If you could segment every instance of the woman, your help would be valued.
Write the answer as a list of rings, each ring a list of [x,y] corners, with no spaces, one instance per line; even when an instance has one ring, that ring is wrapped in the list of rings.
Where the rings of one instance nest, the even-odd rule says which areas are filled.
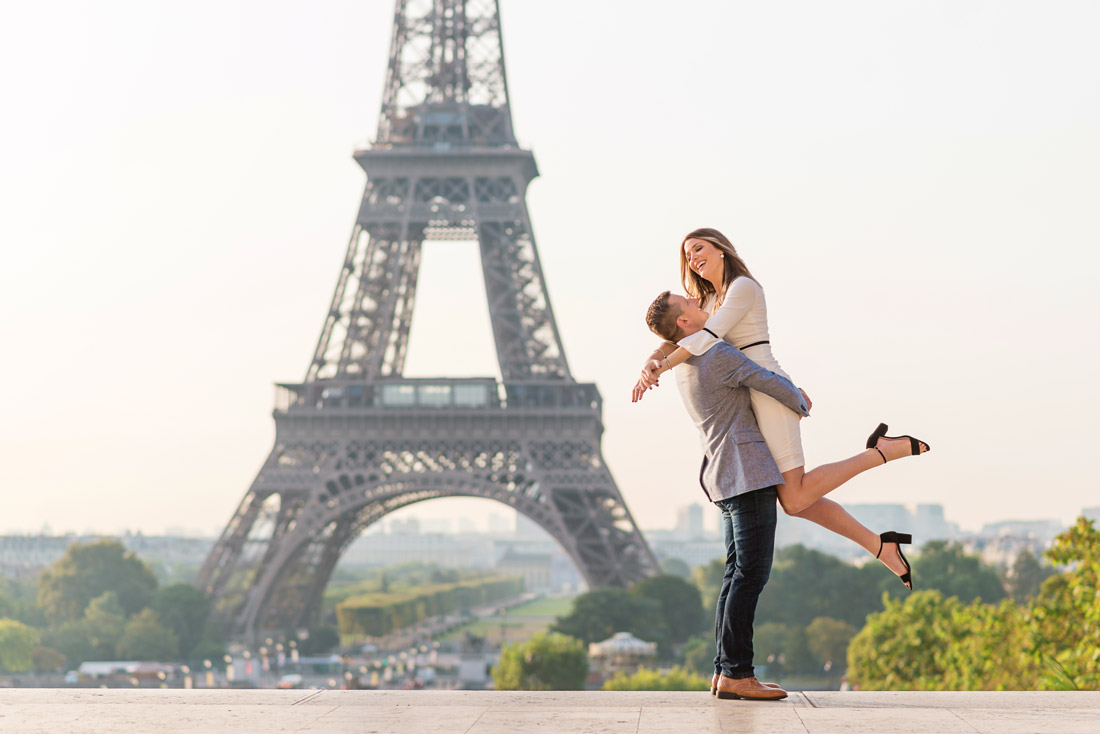
[[[779,501],[786,514],[811,521],[852,540],[877,557],[911,589],[911,569],[900,549],[900,543],[910,542],[909,536],[892,533],[874,534],[836,503],[823,496],[860,473],[886,462],[928,451],[930,446],[910,436],[885,437],[886,425],[880,425],[868,439],[866,450],[849,458],[805,471],[799,424],[800,417],[770,397],[751,390],[751,402],[759,427],[785,481],[778,488]],[[658,376],[694,355],[703,354],[719,338],[725,339],[758,364],[789,379],[772,354],[769,341],[764,293],[728,239],[716,229],[702,228],[690,232],[682,242],[680,253],[681,276],[687,293],[712,313],[705,330],[683,339],[678,345],[666,341],[651,355],[633,392],[633,401],[639,400],[646,390],[656,385]]]

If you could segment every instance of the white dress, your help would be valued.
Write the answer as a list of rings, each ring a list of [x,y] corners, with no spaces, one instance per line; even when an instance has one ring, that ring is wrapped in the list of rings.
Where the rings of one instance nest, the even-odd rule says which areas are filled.
[[[765,297],[762,288],[749,277],[738,277],[728,286],[724,302],[707,320],[706,327],[714,336],[706,331],[700,331],[679,341],[680,345],[696,356],[705,353],[721,338],[739,349],[749,358],[764,368],[790,379],[773,356],[770,344],[756,344],[769,339]],[[750,394],[752,407],[760,429],[781,473],[805,465],[798,415],[771,397],[751,389]],[[712,305],[712,301],[700,305],[706,309]]]

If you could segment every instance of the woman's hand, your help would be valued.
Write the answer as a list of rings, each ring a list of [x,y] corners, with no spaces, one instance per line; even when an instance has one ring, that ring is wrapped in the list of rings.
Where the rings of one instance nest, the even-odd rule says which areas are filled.
[[[809,397],[800,387],[799,390],[806,405],[808,411],[812,409],[812,402]]]
[[[641,376],[635,385],[632,391],[632,402],[638,402],[644,395],[647,390],[659,385],[658,378],[660,371],[660,363],[656,360],[651,359],[647,361],[642,371]]]
[[[661,362],[655,359],[649,359],[642,368],[640,382],[644,383],[647,388],[658,386],[658,380],[661,370]]]

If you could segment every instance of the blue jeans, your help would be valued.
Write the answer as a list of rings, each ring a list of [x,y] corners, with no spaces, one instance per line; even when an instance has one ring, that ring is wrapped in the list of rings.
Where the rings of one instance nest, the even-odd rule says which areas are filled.
[[[758,599],[769,577],[772,563],[777,516],[777,488],[773,486],[739,495],[715,503],[720,510],[726,548],[726,566],[716,608],[715,633],[717,652],[714,662],[716,672],[731,678],[747,678],[753,676],[753,623]]]

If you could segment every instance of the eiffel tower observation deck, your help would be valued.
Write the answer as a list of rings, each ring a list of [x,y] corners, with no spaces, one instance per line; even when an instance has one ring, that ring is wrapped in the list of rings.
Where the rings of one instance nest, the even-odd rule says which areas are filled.
[[[375,142],[354,156],[367,174],[367,183],[331,303],[303,382],[277,386],[274,448],[201,569],[198,584],[212,596],[216,613],[235,637],[248,639],[312,623],[319,613],[322,590],[342,552],[366,528],[393,511],[424,500],[457,496],[488,498],[504,503],[538,523],[562,545],[591,587],[622,586],[658,572],[655,560],[633,519],[601,454],[602,414],[600,393],[594,384],[577,382],[570,372],[552,310],[525,201],[526,186],[538,173],[533,154],[517,144],[512,125],[498,5],[494,0],[397,0],[383,100]],[[431,240],[477,240],[501,378],[410,379],[403,376],[423,242]]]

